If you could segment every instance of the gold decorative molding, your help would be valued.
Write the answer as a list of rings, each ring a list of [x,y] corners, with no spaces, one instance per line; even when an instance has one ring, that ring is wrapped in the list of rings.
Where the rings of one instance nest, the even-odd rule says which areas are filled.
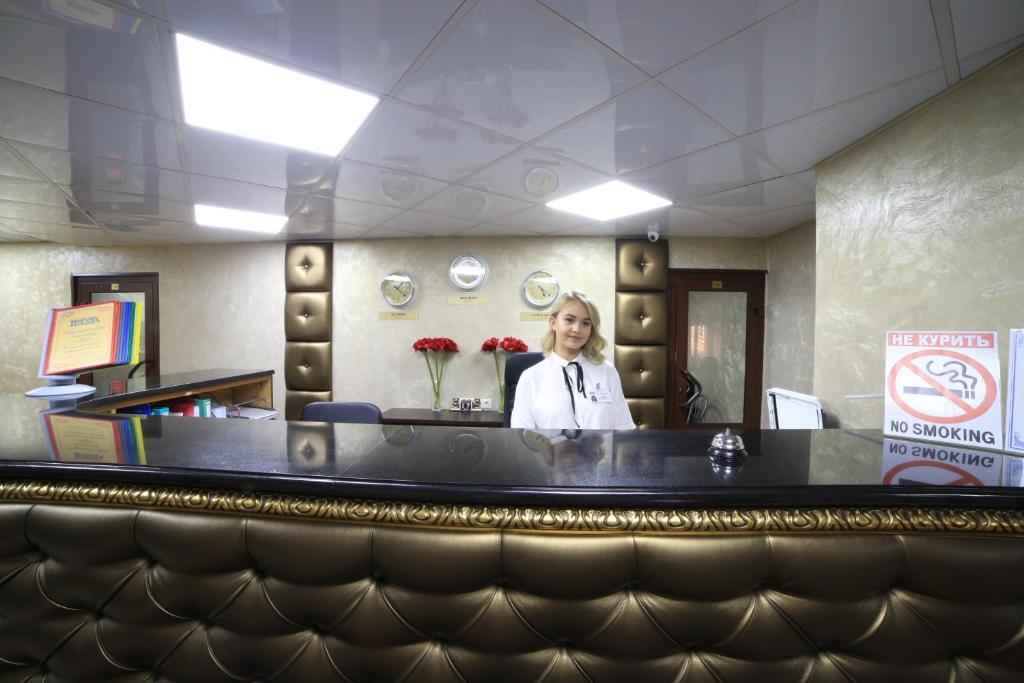
[[[240,493],[227,491],[120,484],[65,483],[30,481],[1,481],[0,503],[55,503],[97,505],[155,510],[223,513],[298,520],[380,524],[426,528],[544,532],[670,534],[747,533],[955,533],[1024,535],[1024,511],[944,508],[882,508],[638,509],[556,508],[486,506],[324,498],[265,493]]]

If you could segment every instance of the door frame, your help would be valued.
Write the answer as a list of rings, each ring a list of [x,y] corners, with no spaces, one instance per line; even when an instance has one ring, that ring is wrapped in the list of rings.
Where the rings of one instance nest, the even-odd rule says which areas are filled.
[[[668,329],[666,353],[667,385],[665,410],[666,427],[686,429],[733,427],[739,426],[745,429],[760,429],[762,403],[765,303],[766,270],[711,269],[668,269]],[[687,367],[686,353],[680,358],[675,357],[681,351],[685,352],[687,340],[688,296],[678,301],[676,284],[688,281],[707,281],[707,286],[686,290],[717,292],[738,291],[747,293],[746,358],[743,416],[743,423],[703,423],[691,426],[683,423],[677,396],[681,387],[676,380]],[[711,286],[714,280],[722,281],[720,287]],[[676,345],[681,335],[683,344],[681,348]]]
[[[127,273],[90,273],[86,274],[72,273],[70,279],[73,306],[90,302],[82,296],[87,293],[84,289],[90,285],[88,293],[95,291],[116,291],[109,286],[117,282],[120,288],[127,286],[123,291],[141,291],[145,293],[144,313],[146,324],[145,346],[147,363],[144,368],[146,377],[158,377],[160,373],[159,287],[158,272],[129,272]],[[87,384],[91,383],[91,376],[83,375],[82,380]],[[150,287],[151,295],[145,287]],[[99,289],[104,285],[107,289]]]

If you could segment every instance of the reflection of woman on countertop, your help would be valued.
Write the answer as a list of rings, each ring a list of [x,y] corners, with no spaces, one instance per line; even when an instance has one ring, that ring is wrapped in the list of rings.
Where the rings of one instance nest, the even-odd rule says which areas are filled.
[[[598,311],[585,295],[578,291],[570,291],[559,299],[549,319],[549,330],[540,342],[546,356],[544,360],[524,371],[517,386],[510,424],[513,428],[574,429],[636,429],[624,397],[619,377],[613,365],[606,361],[602,352],[608,342],[599,333],[600,319]]]

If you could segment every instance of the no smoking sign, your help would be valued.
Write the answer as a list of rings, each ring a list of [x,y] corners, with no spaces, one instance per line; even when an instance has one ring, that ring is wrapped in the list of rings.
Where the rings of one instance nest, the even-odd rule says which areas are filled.
[[[886,359],[885,428],[886,435],[907,436],[947,443],[981,446],[998,449],[1002,447],[1002,438],[999,393],[999,364],[995,332],[888,332],[887,336]]]

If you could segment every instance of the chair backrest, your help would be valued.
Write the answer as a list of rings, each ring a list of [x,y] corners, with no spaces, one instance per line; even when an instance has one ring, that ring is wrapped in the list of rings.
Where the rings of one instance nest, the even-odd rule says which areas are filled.
[[[382,412],[376,404],[361,402],[313,402],[308,404],[303,408],[300,419],[304,421],[332,422],[338,423],[382,424]]]
[[[523,371],[543,360],[544,356],[541,352],[510,353],[506,359],[504,375],[505,393],[503,424],[506,428],[510,426],[510,421],[516,393],[516,388]]]

